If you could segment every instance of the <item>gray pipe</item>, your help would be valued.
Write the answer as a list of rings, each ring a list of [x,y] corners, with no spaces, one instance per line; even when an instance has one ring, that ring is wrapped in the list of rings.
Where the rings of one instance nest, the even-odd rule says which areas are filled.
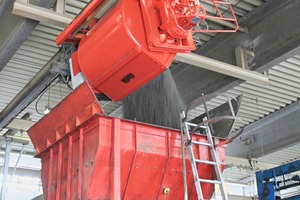
[[[2,19],[7,12],[10,11],[13,6],[14,1],[12,0],[3,0],[0,5],[0,19]]]
[[[11,146],[11,140],[6,140],[5,155],[3,167],[3,176],[1,192],[0,200],[5,200],[6,198],[7,184],[7,180],[9,165],[10,154]]]

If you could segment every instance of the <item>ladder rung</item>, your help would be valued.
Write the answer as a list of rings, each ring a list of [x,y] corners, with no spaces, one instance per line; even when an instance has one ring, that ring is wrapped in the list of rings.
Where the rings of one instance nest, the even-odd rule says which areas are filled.
[[[195,162],[206,164],[212,165],[216,165],[218,163],[211,161],[205,160],[195,159]]]
[[[199,182],[202,182],[214,184],[222,184],[221,181],[215,180],[203,179],[199,179]]]
[[[198,124],[188,123],[190,122],[185,122],[186,124],[192,127],[194,127],[198,126]],[[207,129],[208,127],[203,125],[203,126],[198,127],[198,128]]]
[[[212,147],[212,144],[204,142],[194,141],[192,139],[191,143],[194,144],[205,146]]]

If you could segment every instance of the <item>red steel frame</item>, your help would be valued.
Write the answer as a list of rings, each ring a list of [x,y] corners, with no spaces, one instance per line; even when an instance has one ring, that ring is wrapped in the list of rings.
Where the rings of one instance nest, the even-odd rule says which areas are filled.
[[[85,22],[92,19],[94,13],[93,13],[103,0],[92,0],[87,6],[72,22],[61,34],[57,37],[56,42],[57,45],[61,45],[65,42],[70,42],[75,40],[76,41],[75,37],[77,29]],[[232,22],[235,24],[236,28],[232,30],[193,30],[193,32],[235,32],[238,30],[239,26],[238,22],[233,9],[231,3],[223,1],[221,1],[211,0],[215,8],[218,15],[218,16],[207,15],[206,12],[205,8],[201,5],[199,5],[201,10],[204,12],[200,15],[199,15],[202,20],[204,20],[208,18],[226,21]],[[232,18],[223,17],[218,5],[226,5],[230,11]],[[141,5],[145,4],[144,0],[141,0]],[[170,0],[171,3],[174,0]],[[150,16],[144,16],[147,17],[152,17]],[[189,2],[189,0],[185,1]]]
[[[231,3],[222,1],[211,0],[218,14],[218,16],[216,16],[206,15],[206,19],[210,19],[209,18],[218,20],[230,22],[234,23],[235,27],[235,29],[231,29],[227,30],[228,29],[224,29],[210,30],[212,29],[204,30],[194,30],[191,32],[204,32],[202,33],[209,32],[217,32],[224,33],[235,32],[239,29],[239,25],[233,9]],[[225,17],[222,14],[220,10],[218,5],[226,5],[230,11],[232,17],[231,18]]]
[[[57,45],[61,45],[68,40],[72,40],[72,39],[77,28],[86,21],[93,12],[99,5],[103,0],[92,0],[83,11],[79,14],[63,32],[57,37],[56,42]]]

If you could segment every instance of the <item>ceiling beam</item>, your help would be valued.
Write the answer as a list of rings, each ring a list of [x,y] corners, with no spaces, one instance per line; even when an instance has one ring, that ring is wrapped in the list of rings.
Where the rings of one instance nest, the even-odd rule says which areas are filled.
[[[219,61],[193,53],[188,54],[178,53],[175,58],[175,60],[181,62],[205,69],[233,77],[247,81],[261,85],[265,86],[269,85],[269,81],[268,77],[264,75],[254,71],[252,71],[239,67]]]
[[[222,33],[218,34],[204,45],[198,49],[195,53],[236,66],[236,60],[235,49],[238,47],[249,50],[254,53],[254,57],[248,60],[250,69],[262,72],[287,59],[300,52],[300,29],[298,28],[300,15],[299,9],[300,5],[300,0],[289,0],[283,1],[273,0],[269,0],[246,15],[244,19],[239,24],[248,29],[247,33],[240,32],[234,33]],[[203,69],[184,64],[178,64],[172,68],[172,73],[176,82],[179,91],[185,102],[188,103],[192,100],[200,96],[202,93],[207,94],[214,92],[224,92],[241,83],[242,81],[228,76]]]
[[[226,150],[226,155],[230,156],[246,158],[256,158],[293,145],[299,143],[300,139],[300,101],[298,101],[278,111],[251,124],[246,127],[243,134],[240,139],[238,139],[227,145]]]
[[[233,166],[237,166],[247,168],[249,169],[250,167],[253,171],[269,169],[272,168],[277,167],[277,165],[272,164],[264,162],[259,161],[255,159],[248,159],[236,157],[228,156],[226,155],[225,161],[227,168],[229,168]]]
[[[13,10],[13,14],[32,19],[42,22],[58,26],[64,28],[69,24],[72,22],[73,18],[64,14],[61,14],[56,12],[49,9],[44,8],[27,3],[17,2],[15,2],[14,5]]]
[[[30,140],[29,138],[21,137],[17,136],[7,135],[8,136],[3,137],[5,136],[0,136],[0,141],[10,141],[16,143],[27,145],[29,144]]]
[[[35,124],[35,122],[23,119],[18,119],[16,118],[14,119],[8,124],[6,128],[12,129],[21,130],[27,131],[29,128]]]
[[[8,126],[8,130],[2,135],[4,136],[2,137],[13,136],[19,132],[20,131],[26,131],[35,123],[30,121],[30,116],[31,114],[27,112],[19,119],[14,119]]]

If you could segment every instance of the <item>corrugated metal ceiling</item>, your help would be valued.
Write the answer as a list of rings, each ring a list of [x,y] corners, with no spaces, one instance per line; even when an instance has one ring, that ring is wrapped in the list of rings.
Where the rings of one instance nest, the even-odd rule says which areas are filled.
[[[237,116],[243,120],[246,125],[258,120],[263,117],[268,115],[296,101],[300,98],[300,81],[299,77],[300,73],[300,55],[297,55],[275,66],[269,70],[270,86],[265,86],[257,85],[253,83],[245,82],[227,91],[225,94],[231,98],[235,98],[243,93],[243,99],[241,105],[240,110]],[[228,101],[227,97],[219,96],[207,102],[208,110],[212,109]],[[204,112],[204,107],[200,106],[190,112],[192,113],[191,118],[195,117],[199,115]],[[237,121],[235,124],[234,129],[238,129],[244,125],[242,123]]]
[[[263,157],[258,158],[259,161],[264,162],[270,163],[274,164],[279,165],[285,164],[300,159],[300,144],[296,144],[285,148],[279,151],[274,152],[270,154],[262,156]],[[262,145],[262,149],[263,151],[263,147]]]
[[[28,38],[23,44],[4,69],[0,74],[0,83],[1,91],[5,94],[0,99],[0,109],[2,110],[16,95],[26,84],[58,50],[58,48],[55,43],[55,39],[62,30],[62,28],[47,24],[40,23],[32,32]],[[36,107],[36,102],[34,102],[17,117],[23,116],[25,112],[32,113],[32,120],[36,121],[42,117],[36,111],[36,109],[41,112],[45,110],[45,106],[48,104],[53,107],[70,92],[65,84],[57,83],[53,87],[42,96]],[[236,11],[237,17],[240,17],[253,9],[257,6],[261,5],[264,1],[260,0],[250,1],[230,0]],[[67,0],[66,14],[72,17],[74,17],[85,7],[89,0]],[[209,33],[205,34],[200,33],[196,37],[202,38],[198,44],[198,45],[203,44],[216,34]],[[107,104],[106,107],[106,112],[109,113],[119,105]],[[211,4],[207,1],[203,1],[209,12],[214,12],[211,8]],[[229,12],[223,9],[224,13]]]
[[[300,144],[296,144],[285,148],[281,150],[271,153],[267,155],[264,155],[256,160],[261,163],[262,167],[265,164],[270,165],[268,164],[272,164],[275,166],[283,165],[284,164],[295,161],[300,159]],[[226,168],[223,173],[223,176],[226,181],[233,182],[249,183],[255,180],[255,173],[258,169],[252,169],[248,167],[236,165]],[[264,147],[262,145],[262,153]],[[266,168],[268,167],[263,167]],[[262,170],[264,169],[259,169]]]

